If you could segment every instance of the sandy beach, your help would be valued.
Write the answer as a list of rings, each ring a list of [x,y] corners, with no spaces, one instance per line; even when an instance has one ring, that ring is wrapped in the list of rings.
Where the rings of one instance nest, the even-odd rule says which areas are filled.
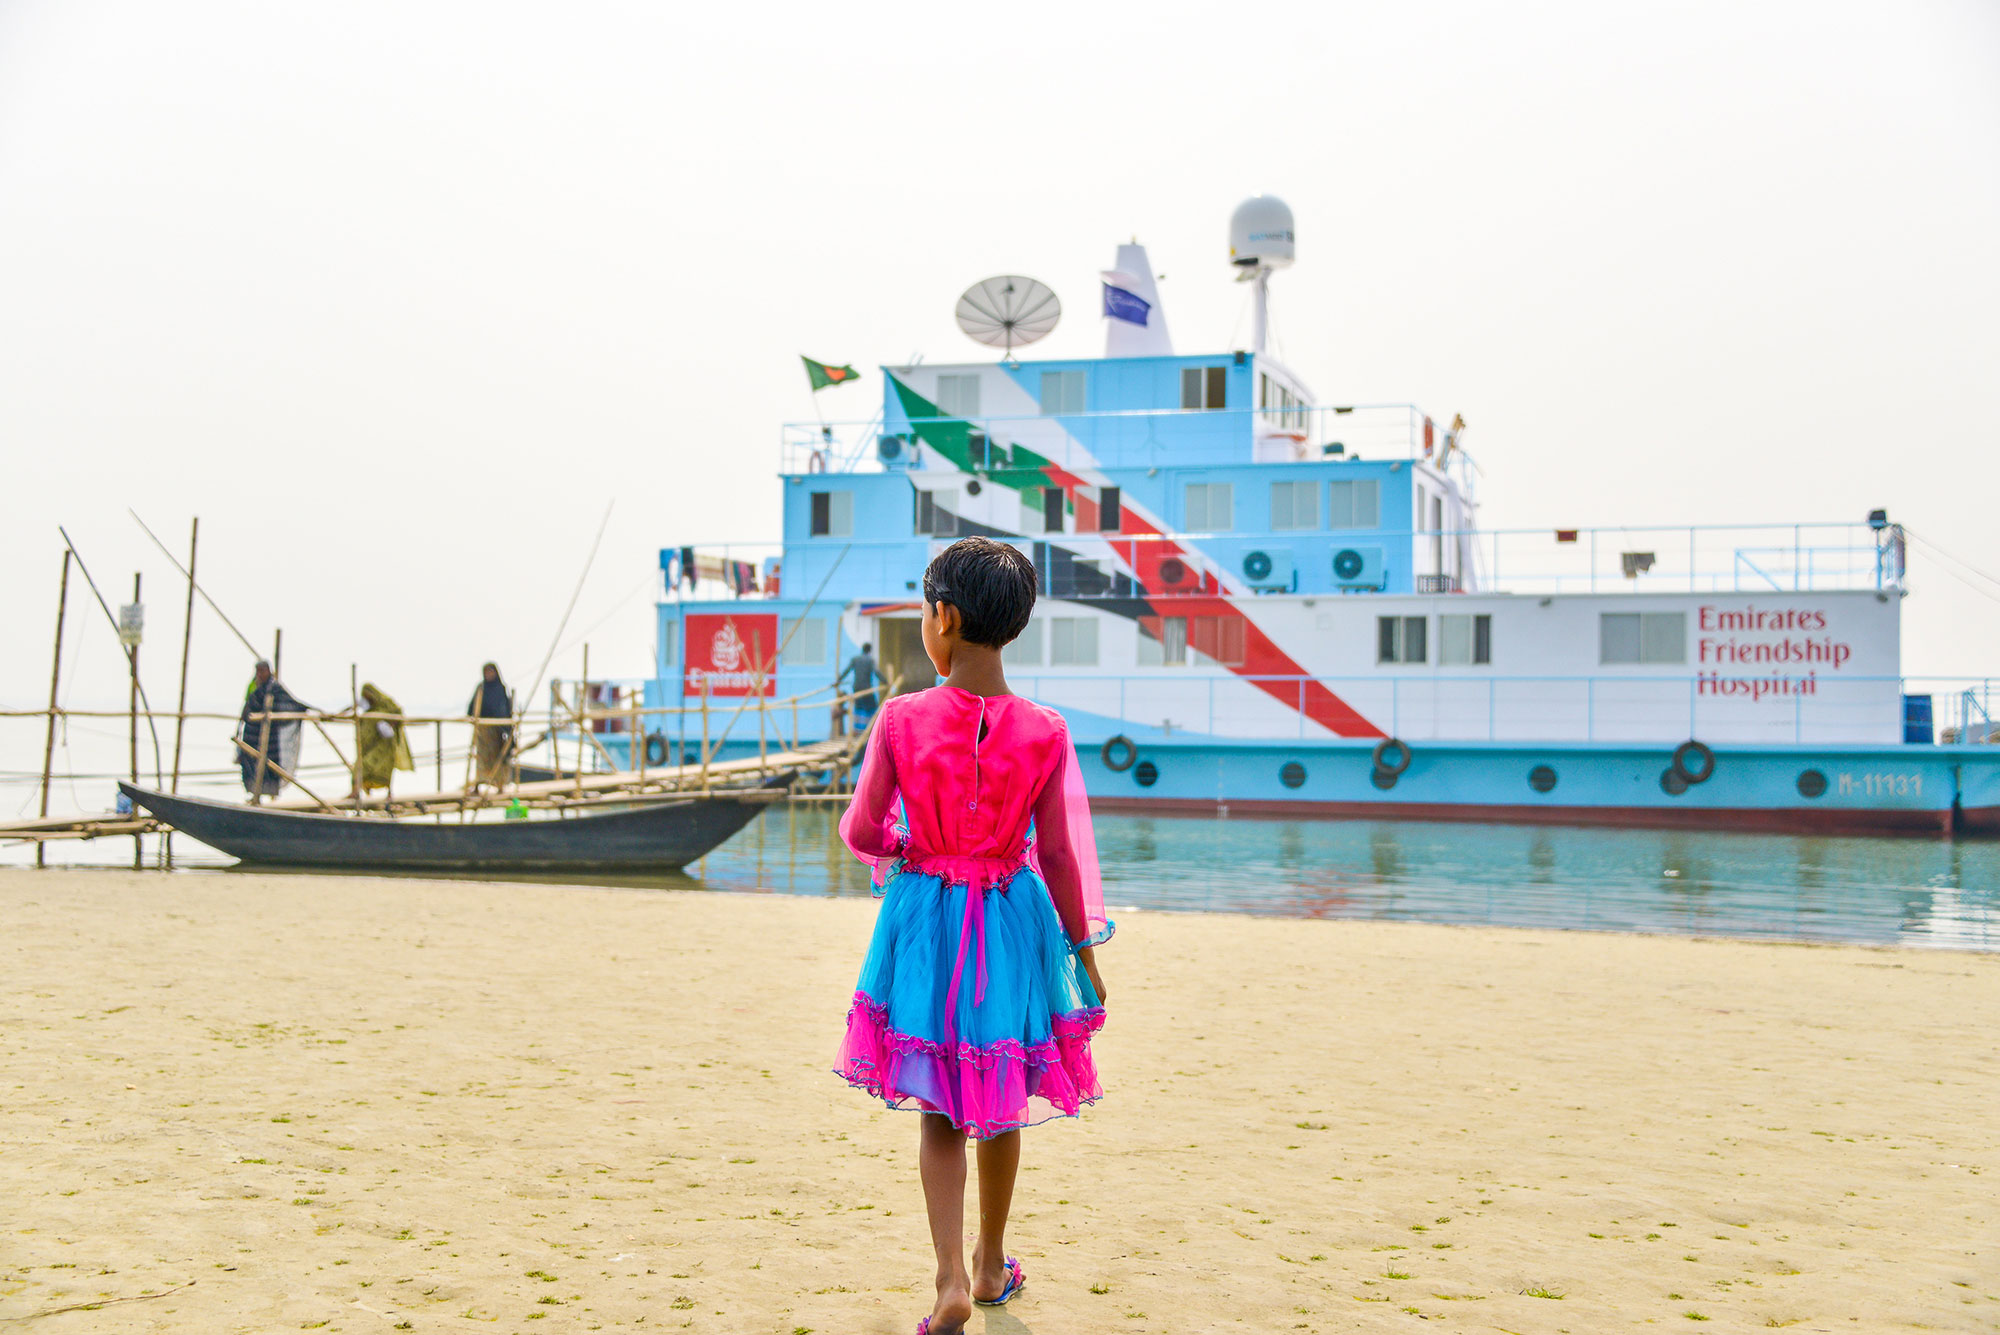
[[[907,1334],[927,1309],[930,1266],[914,1169],[915,1117],[874,1106],[827,1074],[873,912],[868,901],[385,879],[8,870],[0,892],[0,1324],[31,1331],[663,1330]],[[1363,923],[1134,914],[1104,953],[1112,1017],[1098,1049],[1108,1097],[1081,1120],[1029,1131],[1012,1244],[1031,1277],[1024,1298],[970,1327],[1000,1333],[1392,1330],[1421,1318],[1476,1331],[1581,1332],[1616,1329],[1993,1330],[2000,1321],[1999,957],[1949,953]]]

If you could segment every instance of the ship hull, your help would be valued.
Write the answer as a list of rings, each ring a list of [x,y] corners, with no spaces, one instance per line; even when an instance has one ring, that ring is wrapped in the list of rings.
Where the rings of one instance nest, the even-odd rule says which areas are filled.
[[[1140,743],[1129,749],[1078,748],[1093,806],[1103,811],[1209,813],[1311,819],[1407,819],[1784,832],[1824,835],[2000,835],[2000,747],[1821,746],[1787,747],[1716,746],[1712,773],[1701,783],[1679,784],[1668,778],[1675,748],[1662,744],[1549,744],[1437,742],[1412,744],[1407,767],[1392,779],[1378,775],[1373,746],[1347,743]]]

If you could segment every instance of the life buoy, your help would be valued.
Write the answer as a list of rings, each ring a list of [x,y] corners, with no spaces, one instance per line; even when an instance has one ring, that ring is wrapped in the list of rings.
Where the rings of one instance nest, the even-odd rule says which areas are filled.
[[[1103,745],[1100,752],[1101,759],[1106,768],[1114,772],[1123,772],[1131,768],[1136,761],[1138,755],[1135,743],[1127,736],[1120,734],[1109,738]]]
[[[1412,758],[1411,748],[1404,742],[1395,738],[1386,738],[1375,746],[1372,755],[1374,769],[1390,776],[1399,776],[1408,769]],[[1392,748],[1397,758],[1393,763],[1387,762],[1384,757],[1391,752]]]
[[[659,732],[646,736],[644,751],[647,764],[654,766],[663,766],[667,764],[669,752],[666,740]]]
[[[1672,767],[1688,785],[1700,784],[1712,776],[1715,768],[1715,758],[1711,749],[1698,741],[1691,740],[1680,745],[1673,754]],[[1697,762],[1698,767],[1689,765],[1690,758]]]

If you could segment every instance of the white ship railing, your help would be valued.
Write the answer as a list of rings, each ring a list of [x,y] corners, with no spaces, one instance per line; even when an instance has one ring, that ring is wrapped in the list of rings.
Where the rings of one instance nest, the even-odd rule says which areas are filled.
[[[1009,684],[1017,694],[1159,741],[1183,735],[1204,740],[1258,742],[1324,736],[1306,712],[1321,687],[1389,734],[1407,741],[1680,743],[1691,738],[1719,744],[1895,744],[1904,738],[1904,697],[1929,697],[1932,742],[2000,743],[1991,710],[2000,706],[2000,679],[1933,676],[1819,676],[1811,694],[1721,694],[1700,675],[1510,675],[1464,669],[1449,673],[1358,676],[1252,676],[1201,668],[1157,668],[1143,674],[1093,675],[1010,669]],[[678,679],[601,678],[627,701],[649,688],[675,700]],[[824,735],[827,710],[807,707],[795,725],[806,739]],[[779,679],[788,691],[818,671],[784,669]],[[1079,735],[1096,740],[1096,733],[1079,727]]]
[[[1324,735],[1308,716],[1319,686],[1393,736],[1409,740],[1508,742],[1676,742],[1693,738],[1717,742],[1819,744],[1900,742],[1904,734],[1904,696],[1929,696],[1934,740],[1998,741],[1986,712],[1995,697],[1995,679],[1901,676],[1818,676],[1809,692],[1797,691],[1798,677],[1719,679],[1714,675],[1496,675],[1470,670],[1452,674],[1300,677],[1209,673],[1178,677],[1169,668],[1142,675],[1094,676],[1009,672],[1014,691],[1063,710],[1106,718],[1156,736],[1184,732],[1214,739],[1267,740]],[[1769,687],[1755,698],[1738,680]]]
[[[1034,543],[1056,544],[1092,565],[1044,570],[1042,596],[1083,602],[1093,597],[1131,598],[1136,590],[1119,572],[1156,569],[1167,548],[1183,563],[1185,592],[1241,583],[1240,564],[1249,550],[1284,551],[1297,569],[1327,573],[1299,583],[1299,592],[1325,597],[1369,590],[1329,589],[1333,554],[1352,547],[1382,547],[1387,568],[1413,578],[1414,592],[1426,594],[1730,593],[1749,594],[1904,589],[1905,555],[1899,526],[1875,530],[1865,523],[1825,522],[1777,525],[1624,526],[1565,530],[1553,528],[1432,532],[1312,529],[1121,535],[1090,533],[1034,534],[1008,539],[1032,553]],[[911,546],[925,541],[935,548],[956,539],[955,528],[892,539],[812,538],[786,548],[777,542],[693,544],[699,571],[754,567],[757,586],[740,592],[729,580],[707,576],[660,587],[664,601],[808,596],[838,560],[834,590],[867,589],[866,599],[897,597],[922,576]],[[777,594],[770,590],[768,575],[773,560],[780,561]],[[1156,589],[1145,596],[1169,599],[1174,591]]]
[[[1170,465],[1178,455],[1209,446],[1241,450],[1240,462],[1338,462],[1351,459],[1443,461],[1455,470],[1469,462],[1461,449],[1444,461],[1447,425],[1409,402],[1307,408],[1137,409],[1062,414],[992,415],[911,419],[916,424],[962,422],[987,438],[991,467],[1003,470],[1013,462],[1005,453],[1016,443],[1064,467]],[[866,421],[794,422],[781,426],[780,472],[784,474],[885,472],[877,443],[886,430],[879,415]],[[1214,459],[1187,459],[1213,467]],[[1461,480],[1469,489],[1472,469]]]

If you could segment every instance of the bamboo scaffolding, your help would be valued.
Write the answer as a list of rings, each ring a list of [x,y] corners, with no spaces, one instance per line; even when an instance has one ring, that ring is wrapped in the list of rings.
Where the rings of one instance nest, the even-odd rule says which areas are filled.
[[[350,714],[358,722],[431,723],[436,739],[435,773],[440,781],[436,792],[326,800],[240,736],[232,738],[240,752],[261,755],[263,765],[303,793],[303,799],[279,798],[264,804],[275,810],[370,813],[382,816],[470,813],[516,800],[534,809],[572,809],[606,801],[628,802],[682,799],[788,770],[801,774],[824,772],[832,776],[837,790],[846,784],[854,759],[873,727],[860,734],[810,743],[735,761],[717,761],[711,699],[695,705],[645,705],[635,700],[617,708],[591,709],[585,696],[577,709],[564,702],[562,713],[585,734],[594,720],[619,717],[632,727],[634,746],[642,746],[649,719],[701,714],[704,738],[700,760],[654,769],[641,759],[631,765],[534,784],[516,784],[512,793],[443,789],[444,723],[463,723],[471,728],[515,726],[515,719],[401,714],[364,710]],[[149,817],[82,816],[48,819],[45,814],[33,821],[0,824],[0,840],[86,839],[163,832],[168,828]],[[840,693],[815,701],[834,688],[822,686],[782,700],[764,700],[759,707],[847,704],[885,689]],[[131,711],[67,710],[57,706],[48,709],[0,711],[0,717],[46,717],[54,728],[63,718],[130,718]],[[238,722],[241,715],[179,709],[171,713],[141,709],[139,716]],[[266,711],[252,715],[254,725],[331,717],[313,712]]]

